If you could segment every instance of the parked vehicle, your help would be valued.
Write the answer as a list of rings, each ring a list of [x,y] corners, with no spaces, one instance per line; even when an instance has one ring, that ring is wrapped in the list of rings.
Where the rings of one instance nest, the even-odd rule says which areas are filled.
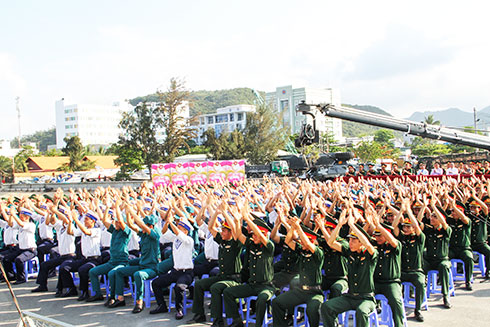
[[[259,178],[265,175],[272,176],[272,175],[281,176],[285,176],[289,175],[289,166],[287,162],[283,160],[278,161],[273,161],[269,164],[265,165],[246,165],[245,170],[247,178]]]

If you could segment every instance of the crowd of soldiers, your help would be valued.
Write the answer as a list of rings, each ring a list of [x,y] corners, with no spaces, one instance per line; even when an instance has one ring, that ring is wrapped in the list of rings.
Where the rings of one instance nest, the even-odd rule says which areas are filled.
[[[233,327],[243,326],[238,299],[255,296],[256,326],[261,326],[269,310],[272,314],[272,326],[289,326],[296,306],[304,303],[309,325],[337,326],[339,313],[355,309],[357,326],[367,326],[370,313],[377,309],[376,294],[384,294],[392,311],[394,326],[403,326],[404,313],[401,282],[411,282],[415,289],[415,320],[424,321],[421,308],[426,290],[426,273],[437,269],[441,285],[443,307],[450,309],[449,282],[452,257],[464,261],[465,290],[472,291],[473,251],[483,254],[489,268],[490,251],[487,232],[490,184],[483,176],[431,178],[419,175],[415,180],[402,177],[392,179],[343,178],[333,181],[321,182],[266,178],[262,181],[246,181],[236,184],[220,184],[154,187],[145,183],[137,189],[101,187],[92,192],[85,190],[56,191],[53,196],[10,197],[0,202],[3,243],[0,254],[7,278],[17,284],[25,283],[24,263],[37,256],[40,266],[35,292],[48,292],[48,279],[58,276],[54,297],[78,297],[77,301],[103,301],[107,308],[126,306],[124,290],[129,279],[134,285],[135,303],[132,313],[143,312],[144,280],[150,280],[157,304],[149,313],[156,314],[169,312],[166,297],[170,285],[174,283],[176,319],[182,319],[185,293],[192,287],[192,322],[201,323],[207,321],[204,304],[205,292],[211,293],[210,315],[214,326],[225,326],[227,317]],[[101,292],[100,277],[106,275],[111,289],[107,298]],[[78,272],[79,288],[75,287],[72,272]],[[484,278],[489,278],[488,267]]]

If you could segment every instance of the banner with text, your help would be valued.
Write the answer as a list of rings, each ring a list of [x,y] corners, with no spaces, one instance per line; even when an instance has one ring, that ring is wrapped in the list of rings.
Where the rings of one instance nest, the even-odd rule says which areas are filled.
[[[228,182],[233,183],[245,179],[245,160],[225,160],[223,161],[189,162],[185,162],[158,164],[153,164],[151,168],[152,170],[152,179],[154,186],[171,184],[178,185],[185,185],[189,183],[196,184],[204,184],[212,182]]]

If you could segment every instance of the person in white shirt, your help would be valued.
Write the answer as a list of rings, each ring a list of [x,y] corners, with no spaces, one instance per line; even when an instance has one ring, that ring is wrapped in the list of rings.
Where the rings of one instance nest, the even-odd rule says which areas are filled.
[[[419,163],[419,168],[417,172],[417,175],[429,175],[429,173],[427,169],[426,168],[426,164],[424,163]]]
[[[25,278],[24,263],[32,259],[37,255],[37,251],[35,239],[35,235],[36,227],[34,223],[29,220],[32,215],[32,211],[21,207],[18,217],[14,206],[9,209],[12,220],[18,225],[19,230],[18,237],[19,247],[17,253],[13,253],[3,259],[4,268],[7,275],[14,275],[13,267],[13,263],[15,263],[16,271],[16,282],[13,284],[21,284],[26,282]]]
[[[219,264],[218,259],[219,245],[215,242],[212,234],[209,230],[208,225],[203,221],[204,211],[206,210],[206,206],[201,206],[199,212],[196,217],[196,222],[199,227],[199,231],[204,235],[204,251],[199,254],[194,260],[194,275],[201,278],[203,274],[207,274],[211,276],[217,275],[219,273],[218,264]],[[224,221],[224,216],[217,216],[220,223]],[[200,206],[197,202],[196,205]]]
[[[55,248],[57,244],[54,239],[53,227],[47,224],[47,217],[49,213],[47,204],[38,199],[38,204],[34,205],[28,201],[27,204],[28,208],[32,211],[34,211],[31,218],[38,223],[38,230],[39,238],[37,242],[37,253],[38,259],[40,264],[44,262],[45,256],[47,254],[52,254],[53,248]],[[54,268],[52,272],[54,273]]]
[[[64,206],[58,207],[59,199],[55,197],[55,203],[51,208],[47,220],[47,224],[55,229],[58,241],[58,245],[59,257],[49,257],[51,258],[41,264],[38,276],[36,282],[39,286],[30,292],[43,292],[48,291],[47,284],[49,273],[51,270],[60,265],[66,260],[73,260],[75,257],[76,246],[75,248],[75,238],[72,232],[73,224],[67,217],[65,214],[70,210]],[[55,296],[59,298],[62,294],[62,285],[60,280],[58,280],[57,290]]]
[[[194,239],[188,235],[193,228],[190,222],[184,218],[179,221],[177,225],[174,224],[174,216],[171,211],[167,216],[166,223],[171,229],[174,234],[173,239],[172,255],[174,262],[174,267],[168,273],[160,275],[152,281],[152,286],[158,306],[158,307],[149,313],[154,314],[167,312],[168,310],[164,297],[164,291],[170,284],[175,283],[175,301],[176,313],[175,317],[178,321],[183,318],[183,296],[188,286],[193,282],[194,276],[193,270],[194,266],[192,258],[194,250]]]
[[[2,261],[7,258],[11,262],[19,253],[18,242],[17,238],[18,230],[18,226],[16,222],[11,218],[10,213],[10,209],[6,210],[4,203],[0,203],[1,213],[2,220],[0,217],[0,227],[4,229],[3,242],[4,240],[5,247],[0,253],[0,260]],[[7,276],[9,280],[15,280],[16,278],[14,274],[10,274]],[[3,275],[0,276],[0,281],[4,281]]]
[[[87,211],[84,217],[83,225],[77,218],[79,212],[75,210],[67,217],[73,220],[78,228],[71,230],[71,234],[76,237],[81,236],[81,247],[82,259],[77,259],[67,260],[62,263],[59,270],[59,277],[63,288],[68,289],[60,297],[78,296],[73,280],[71,272],[78,272],[80,280],[79,288],[81,292],[81,296],[76,300],[83,301],[89,297],[88,291],[89,275],[89,270],[99,264],[100,252],[101,229],[94,226],[98,219],[97,215],[91,211]]]
[[[431,171],[430,175],[435,175],[437,176],[442,175],[444,174],[444,170],[441,168],[440,163],[436,162],[434,163],[434,167]]]
[[[454,165],[454,163],[450,162],[447,164],[446,175],[457,175],[459,174],[459,170]]]

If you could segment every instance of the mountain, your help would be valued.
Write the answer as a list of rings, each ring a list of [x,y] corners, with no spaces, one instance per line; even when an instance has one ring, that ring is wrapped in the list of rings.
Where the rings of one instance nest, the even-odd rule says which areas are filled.
[[[377,130],[381,129],[381,128],[365,124],[357,123],[349,121],[343,120],[342,123],[342,131],[344,137],[358,137],[368,135],[373,135]],[[343,106],[365,111],[384,115],[388,116],[392,116],[387,112],[379,108],[374,106],[364,105],[357,105],[343,104]]]
[[[205,114],[215,112],[216,109],[231,105],[242,104],[254,104],[256,98],[251,88],[236,88],[232,89],[208,91],[204,90],[194,91],[190,91],[190,115],[193,116],[197,114]],[[135,105],[143,101],[158,102],[160,98],[155,94],[151,94],[146,96],[141,96],[130,100],[131,105]],[[265,92],[259,92],[263,98],[265,96]]]
[[[473,112],[469,112],[463,111],[457,108],[450,108],[445,110],[439,111],[433,111],[415,112],[409,117],[406,119],[416,122],[423,122],[428,115],[433,115],[435,120],[439,120],[443,126],[452,127],[450,126],[457,127],[474,126],[474,117]],[[478,128],[480,129],[490,123],[490,106],[477,111],[476,118],[481,120],[478,123]]]

